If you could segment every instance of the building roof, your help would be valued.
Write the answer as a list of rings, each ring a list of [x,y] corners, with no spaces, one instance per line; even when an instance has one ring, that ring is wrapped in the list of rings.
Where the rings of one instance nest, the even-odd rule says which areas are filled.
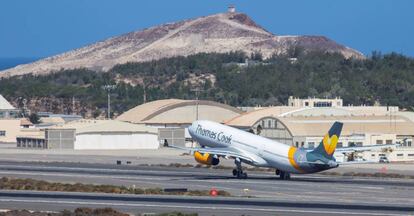
[[[21,129],[17,136],[17,138],[23,138],[40,139],[45,139],[45,132],[42,130],[38,128],[24,128],[26,129]]]
[[[303,108],[280,106],[282,107],[272,107],[248,112],[224,122],[228,125],[247,128],[253,126],[264,118],[271,117],[278,119],[289,129],[293,136],[323,136],[330,128],[334,121],[340,121],[344,123],[344,127],[342,133],[344,135],[349,135],[359,133],[388,133],[400,135],[414,135],[414,113],[404,112],[389,112],[386,107],[337,107],[311,108],[307,107]]]
[[[11,105],[1,94],[0,97],[0,110],[12,110],[17,109]]]
[[[39,120],[41,123],[54,125],[57,124],[64,124],[65,122],[65,120],[61,117],[41,117]]]
[[[29,120],[26,118],[21,118],[20,121],[20,125],[23,126],[33,126],[33,123]]]
[[[86,120],[82,119],[84,120],[79,120],[70,122],[64,125],[52,127],[49,129],[76,129],[76,134],[93,133],[118,133],[122,132],[135,133],[151,133],[156,134],[158,129],[154,128],[148,127],[144,125],[135,124],[114,120]]]
[[[276,117],[280,115],[290,113],[294,111],[296,111],[303,108],[294,107],[288,106],[274,106],[276,107],[272,107],[255,110],[248,112],[242,114],[226,121],[225,124],[226,124],[239,127],[250,127],[260,119],[264,117],[269,117],[267,116]]]
[[[343,129],[341,134],[348,136],[354,134],[370,133],[375,134],[379,133],[384,134],[410,135],[414,135],[414,122],[413,122],[406,118],[401,116],[394,116],[390,118],[390,116],[327,116],[323,117],[319,116],[315,116],[311,117],[284,117],[278,118],[290,131],[293,136],[321,136],[325,135],[335,121],[339,121],[344,123]]]
[[[221,122],[239,115],[244,112],[236,108],[223,104],[211,101],[199,100],[200,101],[192,100],[168,99],[164,100],[160,100],[154,101],[140,105],[124,113],[117,118],[117,120],[135,123],[162,124],[183,124],[192,123],[196,118],[196,108],[198,103],[198,113],[199,119],[206,119]]]
[[[318,117],[333,116],[385,116],[391,114],[387,107],[365,106],[356,106],[334,107],[304,107],[282,106],[276,106],[272,107],[264,108],[247,112],[241,115],[227,121],[226,124],[243,127],[247,127],[251,126],[259,119],[267,116],[280,117],[301,117],[299,116],[305,117],[320,116]],[[391,107],[395,109],[391,111],[393,115],[403,115],[407,117],[414,117],[414,113],[408,112],[397,112],[399,107]]]

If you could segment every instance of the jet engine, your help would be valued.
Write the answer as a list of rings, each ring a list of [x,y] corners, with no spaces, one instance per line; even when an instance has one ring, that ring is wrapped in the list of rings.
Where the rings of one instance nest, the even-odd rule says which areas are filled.
[[[203,164],[208,165],[212,165],[214,166],[219,164],[219,158],[207,153],[204,153],[204,154],[197,151],[195,152],[194,153],[194,157],[197,162]]]

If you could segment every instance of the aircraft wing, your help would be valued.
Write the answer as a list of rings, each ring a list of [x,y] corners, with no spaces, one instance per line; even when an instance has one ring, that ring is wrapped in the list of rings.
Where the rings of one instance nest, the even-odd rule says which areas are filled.
[[[182,147],[169,145],[165,147],[167,147],[179,149],[183,150],[188,151],[192,154],[197,151],[197,152],[210,154],[220,156],[227,158],[237,158],[250,162],[256,162],[255,160],[242,152],[237,150],[237,149],[225,147],[221,148],[208,148],[210,147],[202,148],[198,148]]]
[[[386,148],[391,148],[399,146],[399,144],[386,144],[382,145],[371,145],[367,146],[353,147],[349,147],[337,148],[335,151],[335,152],[342,153],[359,152],[366,151],[376,150]]]

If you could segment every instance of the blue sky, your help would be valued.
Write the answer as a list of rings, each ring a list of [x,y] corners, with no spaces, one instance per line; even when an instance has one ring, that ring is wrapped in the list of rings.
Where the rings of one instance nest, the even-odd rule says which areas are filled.
[[[254,0],[179,0],[175,1],[167,0],[64,0],[1,0],[0,5],[0,57],[44,57],[56,54],[124,33],[178,20],[224,12],[229,4],[234,4],[239,12],[244,12],[259,24],[271,32],[278,35],[324,35],[340,43],[358,50],[369,55],[371,51],[376,50],[386,53],[393,51],[414,57],[414,23],[414,1],[404,0],[296,0],[283,1],[271,0],[266,1]]]

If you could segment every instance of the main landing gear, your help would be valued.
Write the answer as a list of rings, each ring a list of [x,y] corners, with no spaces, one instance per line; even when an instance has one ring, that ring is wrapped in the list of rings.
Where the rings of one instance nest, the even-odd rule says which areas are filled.
[[[235,159],[236,169],[233,169],[233,176],[235,176],[240,179],[246,179],[247,177],[247,173],[245,172],[243,172],[240,159],[238,158]]]
[[[275,174],[280,176],[280,179],[283,180],[289,180],[290,178],[290,173],[284,171],[276,170]]]

